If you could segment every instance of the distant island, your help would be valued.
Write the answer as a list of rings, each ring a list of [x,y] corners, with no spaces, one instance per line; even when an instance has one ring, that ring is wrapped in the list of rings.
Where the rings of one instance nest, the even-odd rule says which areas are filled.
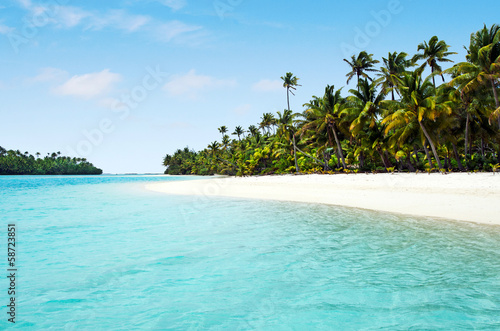
[[[87,161],[85,158],[73,158],[65,156],[61,156],[60,152],[49,154],[42,158],[39,152],[34,156],[27,152],[23,153],[18,150],[7,150],[0,146],[0,175],[100,175],[103,171]]]
[[[411,56],[403,52],[390,52],[382,60],[381,67],[374,66],[381,62],[364,50],[344,60],[350,71],[346,70],[347,84],[352,79],[357,80],[357,88],[349,90],[346,98],[332,85],[327,85],[322,95],[313,97],[303,105],[306,110],[300,113],[291,111],[289,97],[298,86],[299,79],[289,72],[281,78],[286,92],[287,108],[277,114],[263,113],[260,122],[245,129],[237,125],[232,133],[225,125],[218,128],[222,141],[214,141],[201,151],[197,152],[186,147],[164,157],[165,173],[173,175],[204,175],[221,174],[242,176],[295,173],[329,173],[386,172],[402,171],[406,172],[497,171],[500,167],[500,26],[495,24],[471,34],[466,58],[447,69],[441,67],[442,63],[454,62],[447,57],[457,53],[449,51],[450,46],[436,35],[416,46],[417,53]],[[424,69],[432,74],[424,78]],[[449,81],[445,81],[445,74],[449,76]]]

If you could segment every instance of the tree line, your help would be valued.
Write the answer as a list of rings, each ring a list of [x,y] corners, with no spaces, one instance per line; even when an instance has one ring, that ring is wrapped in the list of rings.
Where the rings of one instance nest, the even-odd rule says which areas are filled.
[[[62,156],[60,152],[54,153],[48,153],[43,159],[40,153],[36,153],[36,157],[27,152],[23,153],[18,150],[7,150],[0,146],[0,175],[98,175],[102,174],[102,170],[95,167],[84,158],[73,158]]]
[[[390,52],[379,61],[365,51],[344,60],[351,70],[346,74],[347,83],[356,78],[357,88],[349,90],[346,97],[332,85],[327,85],[322,96],[314,96],[304,104],[305,110],[301,112],[292,112],[289,101],[295,89],[301,86],[297,77],[290,72],[281,77],[287,96],[287,108],[277,114],[263,113],[260,122],[245,129],[238,125],[230,136],[227,126],[220,126],[221,141],[215,141],[199,152],[185,148],[164,157],[165,174],[187,174],[208,175],[215,174],[242,175],[297,173],[369,172],[418,171],[496,171],[500,163],[500,105],[498,96],[500,85],[500,26],[495,24],[471,34],[465,60],[443,70],[442,64],[453,62],[448,57],[455,53],[449,51],[450,46],[435,36],[417,46],[417,53],[411,56],[403,52]],[[425,68],[430,68],[430,76],[424,77]]]

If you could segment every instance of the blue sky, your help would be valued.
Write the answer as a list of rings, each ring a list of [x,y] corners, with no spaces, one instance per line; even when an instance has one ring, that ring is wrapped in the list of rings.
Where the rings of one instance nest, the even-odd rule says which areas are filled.
[[[315,95],[321,95],[327,83],[344,88],[344,96],[353,85],[346,86],[347,64],[341,60],[365,49],[379,59],[390,51],[405,51],[412,56],[417,50],[417,45],[435,35],[446,41],[457,54],[451,57],[454,61],[463,61],[470,34],[486,24],[498,23],[498,10],[484,10],[485,6],[463,1],[396,0],[343,2],[332,1],[192,0],[111,0],[107,1],[43,0],[4,0],[0,6],[0,114],[1,118],[0,145],[5,148],[44,154],[56,151],[68,156],[85,157],[107,173],[148,172],[163,172],[162,157],[186,146],[198,150],[221,138],[217,128],[225,124],[232,132],[237,124],[247,127],[258,122],[263,113],[281,111],[286,107],[286,94],[279,77],[290,71],[300,78],[301,85],[290,103],[296,112]]]

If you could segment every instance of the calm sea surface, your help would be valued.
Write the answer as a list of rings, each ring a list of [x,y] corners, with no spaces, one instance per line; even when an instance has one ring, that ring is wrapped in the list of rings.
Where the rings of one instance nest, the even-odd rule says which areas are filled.
[[[399,216],[353,209],[319,205],[234,199],[170,196],[144,190],[144,185],[150,182],[197,179],[161,176],[20,177],[0,177],[0,264],[2,275],[7,273],[7,224],[16,223],[16,325],[7,322],[8,281],[4,276],[0,282],[0,329],[45,330],[127,330],[131,329],[216,330],[391,330],[395,329],[500,330],[500,227]]]

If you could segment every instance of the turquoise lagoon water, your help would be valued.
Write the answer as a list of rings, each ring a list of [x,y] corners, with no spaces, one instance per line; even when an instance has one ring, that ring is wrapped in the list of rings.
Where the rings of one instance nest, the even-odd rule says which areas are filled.
[[[321,205],[234,199],[170,196],[144,190],[144,184],[155,181],[183,180],[187,178],[151,176],[45,177],[0,177],[0,208],[2,223],[0,246],[3,273],[7,268],[6,259],[7,223],[15,223],[17,228],[17,313],[15,326],[7,322],[6,308],[8,281],[0,281],[1,314],[0,329],[45,330],[126,330],[130,329],[215,330],[326,330],[461,329],[500,330],[500,227],[400,216]]]

